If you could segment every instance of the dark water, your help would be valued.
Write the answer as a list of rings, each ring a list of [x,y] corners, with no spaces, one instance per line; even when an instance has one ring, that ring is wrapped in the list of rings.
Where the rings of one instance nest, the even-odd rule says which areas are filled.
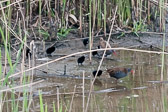
[[[164,78],[164,82],[162,83],[160,82],[161,74],[161,55],[155,54],[143,53],[128,51],[117,51],[117,56],[108,57],[108,59],[104,59],[101,69],[103,70],[103,75],[95,80],[92,91],[88,108],[88,112],[149,112],[162,112],[168,110],[167,93],[168,89],[167,72],[167,61],[165,57]],[[43,98],[43,103],[47,105],[48,111],[53,112],[53,101],[57,110],[57,107],[62,108],[63,112],[64,110],[70,111],[70,107],[72,112],[83,112],[83,101],[85,109],[87,102],[91,83],[92,71],[98,67],[100,59],[94,57],[90,66],[89,62],[88,58],[83,66],[78,66],[76,62],[76,57],[71,57],[66,59],[41,68],[42,70],[47,68],[50,72],[50,74],[63,74],[64,69],[64,65],[67,65],[67,75],[77,76],[75,77],[68,77],[60,76],[62,77],[52,76],[40,76],[46,79],[45,81],[39,84],[34,85],[31,90],[27,89],[33,96],[33,102],[30,107],[32,111],[40,111],[38,90],[42,90],[41,91]],[[121,79],[116,83],[115,79],[109,77],[105,70],[106,68],[110,68],[112,67],[122,67],[131,68],[135,70],[134,75],[130,74],[126,77]],[[83,95],[83,84],[82,80],[83,72],[85,73],[84,96]],[[38,80],[41,78],[36,78],[33,80]],[[19,102],[22,102],[21,98]],[[57,102],[59,99],[59,103]]]

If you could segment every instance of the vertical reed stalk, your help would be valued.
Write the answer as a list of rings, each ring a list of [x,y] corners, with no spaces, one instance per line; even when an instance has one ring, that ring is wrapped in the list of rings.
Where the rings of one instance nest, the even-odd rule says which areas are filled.
[[[3,93],[0,93],[0,112],[4,112],[2,111],[3,109]],[[1,83],[1,85],[2,85],[2,84]]]
[[[30,14],[31,16],[30,11],[30,0],[27,0],[26,9],[26,16],[27,18]],[[25,21],[27,22],[26,27],[28,27],[29,21],[30,20]],[[29,20],[31,17],[30,15],[30,17]]]
[[[139,16],[140,14],[139,19],[139,21],[141,25],[142,19],[142,9],[143,11],[142,6],[142,1],[144,0],[140,0],[140,4],[139,8],[140,6],[139,11],[140,9],[139,13],[140,12]]]
[[[80,34],[82,38],[82,16],[83,18],[82,13],[83,15],[82,10],[82,0],[80,0]]]
[[[165,89],[163,83],[161,86],[161,99],[160,97],[161,101],[161,107],[162,105],[161,110],[162,112],[166,112],[165,109],[164,101],[165,99],[164,98],[165,94],[164,96],[164,91]]]
[[[89,0],[89,50],[91,51],[91,50],[92,48],[92,41],[91,43],[92,39],[92,21],[91,19],[92,15],[91,17],[92,13],[92,9],[91,4],[92,6],[92,2],[93,1]],[[89,58],[91,64],[91,52],[90,53]]]
[[[41,14],[42,2],[43,1],[39,0],[39,21],[38,26],[40,39],[42,37],[41,32],[40,34],[41,24]]]
[[[8,9],[8,26],[11,27],[11,21],[12,9],[10,5]],[[8,33],[8,42],[10,39],[10,34],[9,29],[7,35]],[[8,1],[7,3],[9,6],[10,3],[10,1]]]
[[[55,87],[57,88],[57,111],[59,112],[60,107],[59,102],[59,87]]]
[[[55,106],[55,102],[53,100],[53,112],[56,112]]]
[[[5,52],[5,63],[3,75],[4,77],[6,73],[7,61],[7,40],[8,42],[7,35],[7,23],[6,16],[3,8],[1,11],[2,13],[2,17],[4,18],[2,18],[4,22],[6,30],[5,28],[5,30],[6,36],[4,34],[3,29],[2,31],[3,27],[1,30],[1,26],[0,29],[1,35],[4,42],[5,50],[6,54]],[[3,7],[2,3],[1,5],[0,3],[1,9]],[[6,83],[3,83],[4,86]],[[6,80],[7,82],[7,77]],[[6,39],[4,38],[6,37]],[[4,82],[5,82],[5,81],[4,80]]]
[[[161,30],[162,28],[164,33],[165,31],[165,10],[163,6],[164,6],[164,0],[160,0],[160,4],[159,2],[160,6],[160,25],[162,26]],[[162,61],[161,74],[161,81],[163,81],[164,76],[163,78],[164,74],[164,63],[165,59],[164,58],[165,44],[165,32],[163,35],[163,40],[162,53],[163,51],[162,56]]]
[[[2,57],[1,52],[2,54],[1,49],[1,45],[0,47],[0,79],[2,79],[3,78],[2,73]],[[1,87],[1,83],[0,85]],[[1,33],[0,32],[0,34],[1,34]],[[1,112],[1,111],[0,110],[0,112]]]
[[[91,45],[91,48],[92,50],[93,42],[94,31],[96,18],[97,6],[97,2],[94,0],[93,0],[92,4],[93,2],[93,14],[91,15],[93,15],[92,19],[93,17],[92,28],[92,37],[91,35],[92,39],[91,37],[91,43],[90,41]],[[91,51],[90,53],[90,59],[91,59]],[[91,60],[90,60],[90,61],[91,61]]]
[[[165,48],[165,32],[163,35],[163,41],[162,52],[163,52],[161,56],[162,63],[161,70],[161,81],[163,81],[164,75],[164,65],[165,59],[164,55],[166,54],[164,54]]]
[[[148,17],[147,15],[148,23],[149,25],[150,21],[150,10],[151,6],[150,8],[151,4],[150,1],[146,1],[148,2],[147,5],[148,3],[147,9],[147,13]]]
[[[83,112],[85,111],[85,71],[83,71],[83,87],[82,90],[83,88],[82,94],[83,92]]]
[[[70,106],[69,112],[73,111],[72,110],[72,106],[75,94],[76,90],[76,84],[74,87],[74,90],[71,101]]]
[[[48,112],[48,107],[47,109],[48,105],[47,107],[47,101],[45,104],[45,112]]]
[[[104,33],[106,37],[106,0],[104,0]]]
[[[100,29],[101,25],[101,20],[102,22],[101,17],[101,0],[98,0],[97,6],[98,4],[97,8],[98,6],[97,13],[97,19],[98,21],[97,26],[98,28],[96,29]]]
[[[65,18],[64,20],[65,16],[65,12],[66,6],[67,1],[65,0],[63,0],[63,8],[62,17],[61,21],[62,19],[62,26],[65,26]]]
[[[40,105],[40,112],[44,112],[43,101],[42,97],[41,90],[38,91],[39,95]]]

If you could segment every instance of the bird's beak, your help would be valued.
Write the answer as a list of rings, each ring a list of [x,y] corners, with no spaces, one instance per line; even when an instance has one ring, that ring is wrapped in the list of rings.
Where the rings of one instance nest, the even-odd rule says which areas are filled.
[[[131,70],[131,73],[134,74],[134,70]]]
[[[117,56],[116,52],[115,51],[112,53],[116,56]]]

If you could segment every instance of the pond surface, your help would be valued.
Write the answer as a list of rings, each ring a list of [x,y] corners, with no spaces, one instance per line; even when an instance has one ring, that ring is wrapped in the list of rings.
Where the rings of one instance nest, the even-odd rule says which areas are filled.
[[[89,103],[88,108],[88,112],[148,112],[146,111],[155,112],[162,112],[168,109],[167,95],[168,88],[167,73],[167,60],[165,56],[164,79],[163,83],[160,82],[161,74],[161,55],[129,51],[124,51],[120,50],[115,52],[117,52],[117,56],[112,56],[105,58],[101,67],[101,70],[103,70],[103,75],[99,77],[95,80],[91,94]],[[93,78],[92,73],[93,70],[97,69],[98,66],[101,59],[97,58],[92,58],[92,64],[90,64],[87,53],[86,55],[86,60],[83,64],[83,66],[78,66],[76,60],[78,56],[74,57],[70,57],[65,59],[48,65],[40,68],[38,68],[43,70],[48,71],[48,74],[36,70],[36,76],[34,76],[34,81],[44,79],[44,81],[38,84],[32,86],[32,88],[26,88],[33,96],[31,101],[30,110],[37,112],[40,111],[39,98],[39,90],[41,91],[43,98],[43,102],[47,107],[49,112],[53,112],[53,103],[56,109],[61,108],[65,111],[79,112],[83,112],[83,105],[85,109],[86,108],[89,92]],[[118,80],[117,83],[114,78],[110,78],[108,74],[105,69],[108,68],[112,68],[115,67],[122,67],[131,68],[136,71],[133,75],[129,74],[128,76]],[[85,74],[84,87],[84,95],[83,92],[83,73]],[[66,75],[63,76],[65,64],[66,66]],[[23,95],[19,95],[22,97],[17,99],[21,102]],[[15,92],[20,92],[24,90],[18,90]],[[43,63],[38,61],[37,64]],[[56,57],[50,57],[54,59]],[[7,101],[9,103],[11,102]]]

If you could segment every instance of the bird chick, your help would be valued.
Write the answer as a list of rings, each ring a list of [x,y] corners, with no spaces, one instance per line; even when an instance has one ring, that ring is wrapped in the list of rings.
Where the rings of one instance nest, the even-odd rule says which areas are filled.
[[[84,40],[83,38],[83,44],[86,48],[86,46],[89,42],[89,38],[85,38]]]
[[[101,70],[98,71],[98,74],[97,71],[98,70],[94,70],[92,73],[95,78],[96,74],[96,72],[98,77],[100,77],[101,76],[103,71]]]
[[[77,59],[78,65],[81,64],[82,66],[82,64],[85,60],[85,56],[82,56]]]
[[[49,47],[46,51],[47,55],[50,56],[51,56],[51,55],[55,50],[55,46],[51,46],[53,47]]]

